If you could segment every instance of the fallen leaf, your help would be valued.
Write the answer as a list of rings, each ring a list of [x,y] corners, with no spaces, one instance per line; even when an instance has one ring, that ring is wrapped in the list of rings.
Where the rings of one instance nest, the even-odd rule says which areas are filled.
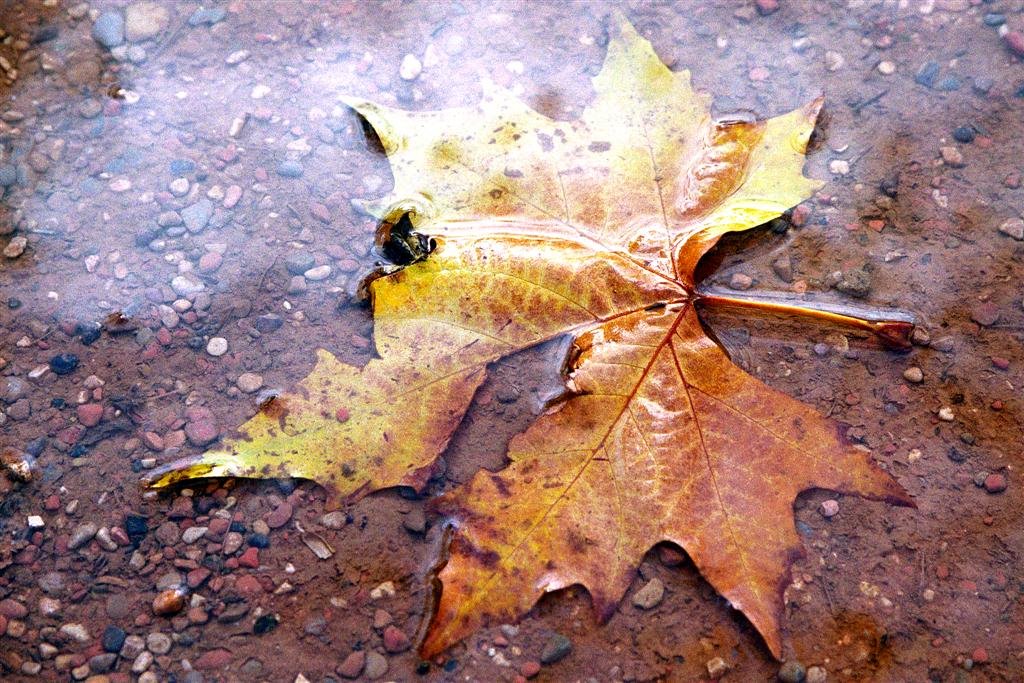
[[[577,121],[552,121],[490,83],[478,105],[436,112],[405,112],[358,99],[346,100],[375,128],[396,177],[393,193],[364,207],[391,226],[403,219],[437,242],[403,268],[371,283],[376,359],[356,369],[321,351],[314,370],[291,393],[273,399],[215,450],[157,471],[150,483],[157,487],[200,476],[301,477],[317,480],[335,496],[349,498],[399,484],[422,490],[492,361],[564,334],[575,339],[566,372],[569,394],[509,444],[509,466],[499,473],[479,472],[469,483],[432,502],[452,528],[440,599],[420,651],[426,657],[436,655],[483,624],[517,620],[546,592],[579,583],[587,588],[602,621],[613,613],[646,550],[662,540],[682,545],[709,582],[753,623],[777,658],[782,652],[782,599],[791,560],[802,548],[793,523],[792,501],[804,489],[823,488],[911,506],[909,495],[862,450],[847,443],[838,425],[741,371],[706,334],[693,307],[698,302],[733,304],[725,297],[704,297],[695,289],[694,267],[723,234],[764,224],[812,194],[822,183],[802,176],[804,155],[822,100],[767,121],[715,121],[708,113],[709,97],[693,92],[688,72],[668,70],[624,18],[612,32],[605,65],[594,81],[595,97]],[[832,316],[904,344],[909,325]],[[772,304],[774,310],[807,311],[798,307]]]

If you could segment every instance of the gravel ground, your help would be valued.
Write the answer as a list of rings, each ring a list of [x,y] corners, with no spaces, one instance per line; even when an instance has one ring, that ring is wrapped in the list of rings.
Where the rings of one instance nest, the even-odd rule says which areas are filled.
[[[487,627],[434,662],[420,662],[413,650],[428,598],[426,579],[442,530],[409,491],[384,491],[338,512],[324,510],[324,492],[308,482],[213,482],[155,497],[138,486],[145,469],[206,447],[255,412],[259,399],[304,377],[321,347],[356,365],[370,357],[371,318],[352,299],[361,277],[375,264],[373,221],[352,209],[352,199],[382,195],[391,183],[387,165],[337,96],[351,93],[416,110],[473,102],[482,70],[549,116],[571,120],[591,97],[589,79],[603,62],[606,3],[272,2],[6,1],[0,8],[0,452],[0,676],[5,680],[171,681],[514,680],[580,681],[733,680],[1021,681],[1024,668],[1022,487],[1024,204],[1024,7],[1019,0],[628,3],[620,6],[673,69],[691,68],[696,86],[715,95],[715,112],[776,116],[825,93],[826,111],[806,173],[830,181],[819,194],[765,229],[728,239],[703,264],[710,287],[808,296],[837,305],[904,309],[921,322],[912,352],[897,355],[860,336],[801,320],[771,320],[717,313],[704,318],[740,364],[763,380],[843,421],[916,498],[916,512],[813,491],[799,498],[794,512],[806,549],[786,593],[790,660],[780,670],[750,626],[710,589],[678,547],[655,547],[611,622],[597,626],[584,590],[549,594],[520,624]],[[551,344],[497,364],[450,448],[435,492],[466,479],[480,467],[500,468],[508,439],[527,425],[556,381],[562,345]]]

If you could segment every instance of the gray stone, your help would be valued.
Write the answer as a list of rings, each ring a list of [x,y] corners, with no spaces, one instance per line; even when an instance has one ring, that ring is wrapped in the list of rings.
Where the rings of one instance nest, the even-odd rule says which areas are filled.
[[[17,182],[17,168],[11,164],[0,165],[0,186],[5,187],[11,186]]]
[[[160,213],[157,218],[157,224],[161,227],[170,227],[180,225],[182,224],[182,217],[175,211],[166,211]]]
[[[72,533],[68,542],[68,548],[73,550],[78,548],[89,542],[96,535],[98,528],[96,524],[91,522],[86,522],[79,525]]]
[[[223,20],[226,16],[226,10],[220,7],[212,8],[206,8],[200,7],[189,17],[188,24],[193,27],[204,25],[211,26]]]
[[[9,376],[0,378],[0,399],[8,404],[13,403],[24,396],[27,389],[27,385],[24,380],[17,377]]]
[[[213,212],[213,205],[211,200],[204,198],[181,211],[181,217],[188,231],[193,233],[197,233],[203,230],[209,222]]]
[[[297,178],[302,176],[304,171],[303,167],[298,161],[286,160],[280,164],[276,170],[277,174],[283,177],[290,178]]]
[[[384,676],[388,670],[388,663],[385,656],[375,651],[369,651],[366,655],[366,659],[364,671],[364,676],[370,680],[376,680]]]
[[[633,595],[632,602],[635,606],[641,609],[652,609],[662,602],[665,590],[663,583],[657,578],[653,578],[648,582]]]
[[[167,654],[170,650],[172,646],[172,641],[170,636],[159,632],[154,632],[146,635],[146,646],[148,650],[154,654],[159,655]]]
[[[313,255],[307,252],[295,252],[286,257],[285,262],[286,268],[291,275],[301,275],[310,269],[315,265],[315,260]]]
[[[125,13],[124,35],[129,42],[140,42],[152,38],[165,30],[169,22],[169,12],[167,8],[155,2],[146,1],[133,3],[126,8]]]
[[[555,633],[549,638],[542,651],[540,658],[541,663],[546,665],[555,663],[563,659],[571,653],[572,649],[572,643],[569,638],[561,634]]]
[[[92,27],[92,37],[103,46],[109,48],[113,48],[124,43],[125,37],[125,23],[124,18],[120,11],[116,10],[109,10],[99,15]]]

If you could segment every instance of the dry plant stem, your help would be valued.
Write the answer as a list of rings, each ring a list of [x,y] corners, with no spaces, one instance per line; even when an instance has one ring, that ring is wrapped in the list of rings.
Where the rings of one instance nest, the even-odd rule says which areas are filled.
[[[869,332],[877,336],[885,346],[895,349],[908,349],[911,345],[910,338],[914,328],[914,323],[907,320],[892,319],[874,320],[828,310],[826,305],[816,303],[812,306],[790,304],[764,300],[715,294],[697,294],[697,300],[705,305],[749,309],[770,313],[805,316]]]

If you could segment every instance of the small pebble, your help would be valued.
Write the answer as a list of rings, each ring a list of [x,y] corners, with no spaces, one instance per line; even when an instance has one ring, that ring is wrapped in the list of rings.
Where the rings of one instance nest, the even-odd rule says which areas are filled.
[[[914,367],[910,367],[904,370],[903,376],[906,381],[913,383],[922,383],[924,378],[923,371],[919,368],[915,366]]]
[[[181,537],[182,542],[186,544],[192,544],[204,537],[208,531],[208,527],[204,526],[195,526],[187,528],[182,534]]]
[[[973,126],[963,125],[954,129],[953,136],[956,141],[967,144],[972,143],[977,135]]]
[[[233,52],[228,55],[225,60],[226,65],[233,66],[247,60],[250,56],[250,50],[241,49]]]
[[[823,501],[820,507],[820,512],[823,517],[828,518],[834,517],[839,511],[840,507],[838,501],[831,499]]]
[[[547,665],[555,663],[563,659],[571,653],[572,649],[572,641],[567,637],[558,633],[554,633],[547,641],[541,653],[540,659],[541,663]]]
[[[730,278],[729,285],[731,289],[743,291],[749,289],[753,284],[753,278],[744,273],[733,273]]]
[[[98,526],[94,523],[90,522],[86,522],[77,526],[70,536],[68,543],[68,548],[72,550],[76,549],[84,545],[94,538],[98,530]]]
[[[332,270],[330,265],[322,265],[310,269],[304,272],[304,277],[309,281],[321,281],[330,277]]]
[[[706,662],[706,667],[708,674],[711,679],[716,680],[720,678],[726,674],[730,667],[721,657],[714,657]]]
[[[632,600],[633,605],[644,610],[652,609],[662,602],[665,590],[663,582],[657,578],[653,578],[641,588],[633,595]]]
[[[160,616],[170,616],[176,614],[181,611],[185,604],[186,600],[186,592],[181,588],[172,588],[160,592],[154,599],[152,603],[152,610],[155,615]]]
[[[950,422],[955,419],[953,409],[947,406],[939,408],[938,417],[940,420]]]
[[[383,643],[386,651],[393,654],[404,652],[411,647],[411,642],[407,635],[395,626],[391,625],[386,627],[382,635]]]
[[[1024,58],[1024,32],[1018,31],[1009,31],[1003,35],[1003,41],[1009,51],[1018,57]]]
[[[206,352],[210,355],[216,357],[222,356],[228,351],[228,341],[222,337],[211,337],[206,346]]]
[[[1024,221],[1020,218],[1011,218],[1002,222],[999,226],[998,231],[1001,233],[1019,241],[1024,241]]]
[[[79,359],[75,354],[67,353],[62,353],[52,357],[49,363],[49,369],[58,375],[66,375],[71,373],[78,367]]]
[[[399,70],[399,74],[402,79],[408,81],[414,80],[422,73],[422,64],[418,58],[410,53],[404,56],[401,62]]]
[[[983,484],[986,491],[991,494],[1001,493],[1006,490],[1008,484],[1005,475],[998,473],[994,473],[985,477]]]
[[[805,668],[799,661],[789,660],[782,664],[778,672],[778,679],[784,683],[804,683],[806,676]]]
[[[66,623],[60,627],[59,632],[64,635],[81,644],[88,643],[93,639],[85,626],[79,623]]]
[[[832,174],[843,176],[847,175],[850,171],[850,166],[848,161],[841,159],[834,159],[829,164],[829,169]]]
[[[951,146],[944,146],[940,148],[940,153],[944,163],[953,168],[962,168],[965,164],[962,153],[955,147]]]
[[[169,635],[159,632],[154,632],[146,635],[146,648],[152,653],[156,655],[163,655],[168,653],[172,646],[173,642]]]
[[[302,176],[304,171],[303,167],[298,161],[290,160],[286,160],[281,163],[276,170],[277,174],[282,177],[289,178],[297,178]]]
[[[263,385],[263,378],[261,375],[247,372],[240,375],[236,381],[236,386],[244,393],[251,394],[259,390]]]
[[[27,239],[25,236],[19,235],[12,238],[4,249],[2,254],[7,258],[12,259],[20,257],[25,252],[27,245]]]
[[[375,650],[367,651],[364,673],[365,677],[370,680],[376,680],[383,677],[388,672],[388,661],[386,657]]]
[[[187,178],[180,177],[173,180],[169,185],[169,191],[176,197],[181,197],[187,194],[190,188],[190,184]]]

